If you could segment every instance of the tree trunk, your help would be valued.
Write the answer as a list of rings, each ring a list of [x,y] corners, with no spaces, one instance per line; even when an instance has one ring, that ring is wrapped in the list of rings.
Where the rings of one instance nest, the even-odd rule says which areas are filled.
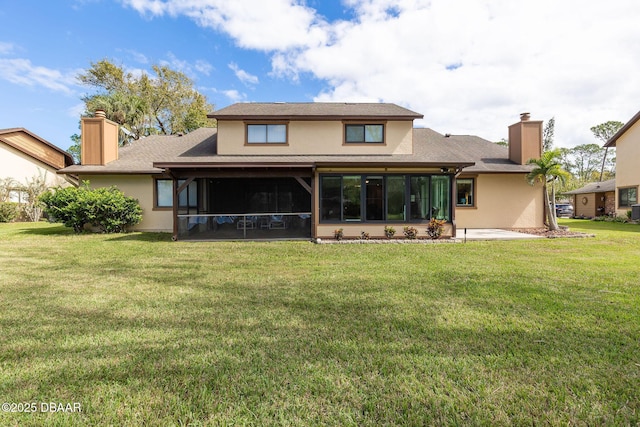
[[[551,206],[548,193],[546,183],[543,187],[544,199],[546,218],[547,216],[548,227],[550,231],[554,231],[558,229],[557,222],[555,218],[555,214],[551,212]]]
[[[605,164],[608,152],[608,147],[605,147],[605,151],[601,167],[600,175],[599,179],[600,183],[602,181]]]

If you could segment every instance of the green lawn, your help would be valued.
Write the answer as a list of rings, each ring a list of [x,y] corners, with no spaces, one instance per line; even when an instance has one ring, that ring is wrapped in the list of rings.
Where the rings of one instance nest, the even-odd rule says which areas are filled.
[[[77,235],[55,224],[0,224],[0,401],[12,403],[68,403],[81,405],[82,413],[0,413],[0,425],[482,425],[638,425],[640,418],[640,226],[563,219],[572,229],[596,234],[595,238],[423,245],[316,245],[306,242],[245,242],[201,243],[172,242],[166,234]]]

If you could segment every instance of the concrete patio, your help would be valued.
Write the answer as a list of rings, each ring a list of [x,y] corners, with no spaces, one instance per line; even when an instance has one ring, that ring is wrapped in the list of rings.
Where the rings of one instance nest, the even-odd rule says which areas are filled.
[[[456,238],[459,240],[464,241],[466,236],[466,241],[476,240],[510,240],[533,239],[542,238],[541,236],[500,229],[462,229],[458,228]]]

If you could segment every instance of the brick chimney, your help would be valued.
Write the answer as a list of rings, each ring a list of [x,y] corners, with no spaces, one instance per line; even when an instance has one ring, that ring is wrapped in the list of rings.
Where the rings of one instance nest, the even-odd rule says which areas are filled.
[[[118,124],[107,119],[104,111],[97,110],[94,117],[83,117],[81,120],[81,161],[82,165],[104,165],[118,158]]]
[[[509,126],[509,159],[517,164],[526,164],[530,158],[540,158],[542,153],[542,136],[543,130],[542,121],[534,121],[530,120],[530,114],[526,112],[520,115],[521,121]]]

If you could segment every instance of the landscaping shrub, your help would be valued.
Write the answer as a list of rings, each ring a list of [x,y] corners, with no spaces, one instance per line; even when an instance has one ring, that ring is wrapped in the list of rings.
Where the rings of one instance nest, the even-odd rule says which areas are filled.
[[[66,227],[72,227],[76,233],[82,232],[87,224],[97,227],[103,232],[108,233],[125,232],[128,227],[139,223],[142,219],[141,210],[137,200],[126,196],[115,187],[92,189],[88,188],[88,181],[77,187],[58,188],[41,196],[40,200],[44,203],[46,212],[51,221],[63,223]]]
[[[13,202],[0,202],[0,222],[10,222],[16,219],[18,215],[19,209],[18,204]]]
[[[438,239],[441,235],[444,229],[444,225],[447,221],[437,219],[433,217],[427,225],[427,232],[428,236],[432,239]]]
[[[403,229],[403,234],[404,234],[406,238],[411,240],[416,239],[418,234],[418,230],[414,227],[410,226],[405,226]]]

